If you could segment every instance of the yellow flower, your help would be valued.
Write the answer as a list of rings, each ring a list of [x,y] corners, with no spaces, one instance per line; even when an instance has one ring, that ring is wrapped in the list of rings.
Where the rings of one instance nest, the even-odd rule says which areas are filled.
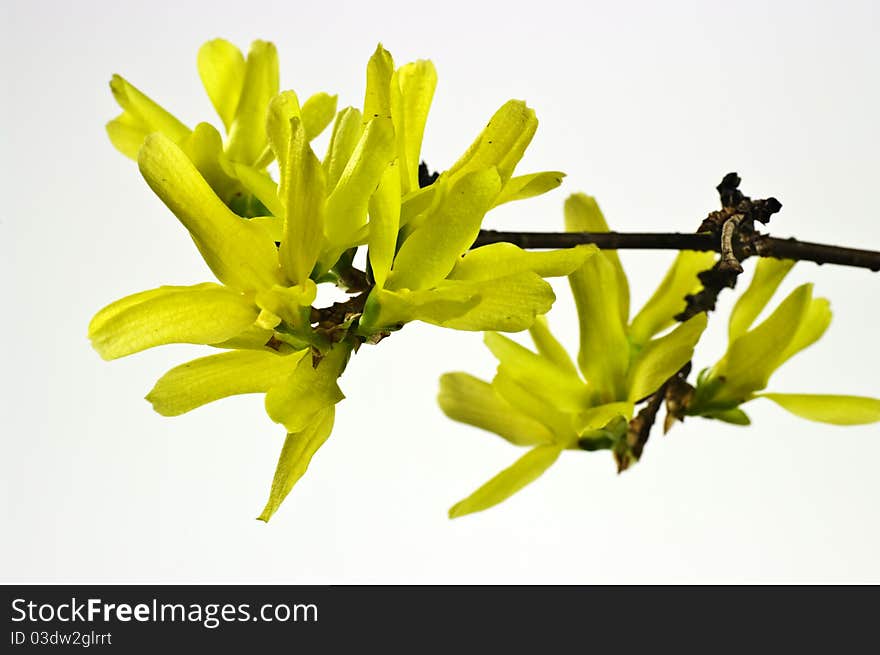
[[[538,127],[534,112],[518,100],[504,104],[464,156],[429,187],[419,189],[418,171],[422,136],[437,77],[431,62],[419,61],[395,69],[390,55],[380,44],[368,65],[364,110],[348,107],[337,113],[326,154],[321,161],[309,145],[335,111],[336,98],[319,93],[301,106],[294,91],[278,92],[277,58],[273,45],[255,41],[247,60],[229,43],[215,39],[200,50],[199,68],[205,87],[229,134],[224,145],[215,129],[204,123],[190,130],[119,77],[112,86],[124,113],[107,126],[113,143],[128,156],[135,156],[146,182],[186,228],[219,283],[161,287],[124,298],[99,311],[89,326],[89,336],[100,355],[110,360],[167,343],[195,343],[228,350],[175,367],[161,378],[147,397],[160,414],[177,415],[223,397],[244,393],[264,393],[267,414],[288,430],[262,520],[270,519],[332,430],[336,404],[344,397],[337,383],[353,352],[364,342],[375,342],[407,321],[420,320],[463,330],[523,330],[550,308],[555,296],[541,276],[566,275],[582,265],[596,249],[591,247],[537,254],[502,245],[476,249],[463,257],[475,239],[485,212],[504,202],[530,197],[558,186],[563,174],[552,172],[513,177],[513,171]],[[344,306],[341,316],[313,309],[318,283],[333,282],[347,289],[354,249],[367,245],[371,279]],[[279,165],[278,183],[265,170],[274,159]]]
[[[749,424],[750,420],[739,406],[757,398],[767,398],[793,414],[814,421],[842,425],[854,425],[880,421],[880,399],[858,396],[818,394],[758,393],[766,388],[773,373],[789,359],[821,338],[831,323],[830,303],[826,298],[813,298],[811,284],[803,284],[789,294],[761,324],[752,328],[753,323],[767,305],[782,281],[794,265],[794,261],[765,258],[759,261],[751,284],[737,301],[729,321],[729,345],[726,353],[714,366],[700,374],[693,398],[687,406],[686,414],[713,418],[737,424]]]
[[[439,404],[448,417],[496,433],[515,445],[531,448],[524,456],[449,510],[452,518],[484,510],[501,502],[540,476],[567,449],[612,449],[624,439],[636,402],[653,393],[690,360],[695,346],[706,326],[706,315],[701,313],[661,336],[656,336],[676,323],[673,317],[685,307],[684,296],[699,289],[696,273],[712,266],[713,253],[681,252],[656,291],[630,323],[628,282],[616,252],[601,250],[568,275],[579,315],[580,343],[577,366],[555,338],[542,317],[529,329],[537,353],[493,331],[485,334],[485,342],[499,362],[496,375],[490,384],[465,373],[448,373],[441,378]],[[569,198],[564,206],[568,231],[608,232],[607,224],[594,199],[580,193]]]
[[[238,214],[247,217],[263,215],[267,210],[247,188],[241,177],[258,184],[254,177],[266,177],[265,169],[275,154],[269,146],[266,116],[270,101],[279,93],[278,55],[274,44],[263,41],[254,41],[246,58],[234,45],[222,39],[214,39],[201,46],[198,55],[198,71],[204,87],[223,124],[227,136],[225,143],[217,130],[209,123],[200,123],[192,130],[174,116],[119,75],[114,75],[110,83],[112,94],[124,112],[107,124],[107,131],[113,145],[128,157],[136,160],[141,146],[148,135],[159,131],[184,150],[220,198]],[[336,112],[337,97],[317,92],[304,103],[301,112],[306,131],[310,139],[321,133],[333,119]]]

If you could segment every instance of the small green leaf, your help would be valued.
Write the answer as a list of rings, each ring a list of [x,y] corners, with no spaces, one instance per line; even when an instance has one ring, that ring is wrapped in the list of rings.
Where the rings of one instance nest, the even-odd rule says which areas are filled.
[[[739,408],[730,408],[732,409],[723,410],[701,414],[702,417],[718,420],[732,424],[739,425],[750,425],[751,421],[747,414]]]

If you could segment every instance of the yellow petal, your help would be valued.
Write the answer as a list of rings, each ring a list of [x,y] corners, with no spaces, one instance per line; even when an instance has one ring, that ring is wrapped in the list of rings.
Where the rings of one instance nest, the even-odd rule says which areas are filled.
[[[448,373],[441,376],[438,402],[443,412],[450,418],[495,433],[515,445],[524,446],[552,442],[553,436],[546,426],[520,412],[495,392],[492,385],[465,373]]]
[[[248,53],[241,93],[230,129],[227,147],[227,155],[234,161],[250,165],[256,162],[267,146],[266,122],[268,105],[271,99],[278,94],[279,87],[278,57],[274,44],[262,41],[254,41]]]
[[[275,242],[279,243],[282,241],[283,231],[283,219],[273,216],[259,216],[248,219],[256,225],[263,229],[269,237]]]
[[[305,473],[313,456],[329,437],[334,423],[335,408],[331,406],[315,415],[312,421],[301,431],[288,434],[281,452],[272,484],[268,501],[258,519],[267,522],[276,511],[298,481]]]
[[[226,40],[218,38],[204,43],[198,53],[197,61],[198,71],[204,87],[227,132],[229,132],[235,115],[245,78],[246,65],[244,56],[238,48]]]
[[[754,275],[749,286],[736,301],[729,320],[729,338],[730,342],[745,334],[772,297],[780,284],[794,265],[795,261],[770,258],[760,258],[756,266]]]
[[[252,325],[240,333],[228,339],[218,342],[210,344],[213,348],[230,349],[270,350],[274,352],[279,352],[283,354],[289,353],[291,349],[286,344],[278,343],[271,329],[260,328],[258,325]]]
[[[566,201],[564,209],[566,225],[566,230],[572,232],[610,232],[609,227],[594,197],[582,193],[571,195]],[[630,299],[628,281],[617,252],[612,250],[602,250],[600,254],[609,262],[614,270],[616,292],[618,296],[617,306],[622,324],[626,325],[629,319]]]
[[[273,97],[269,103],[266,121],[266,131],[269,145],[281,167],[288,158],[292,135],[291,126],[291,120],[295,118],[301,119],[301,110],[298,98],[294,91],[288,90]],[[287,193],[283,166],[279,193],[283,198]],[[268,162],[261,158],[256,167],[260,169],[262,164],[268,165]]]
[[[391,80],[394,69],[393,59],[391,55],[380,43],[368,62],[367,71],[367,78],[363,117],[365,124],[375,118],[381,118],[391,119]]]
[[[477,237],[483,217],[500,189],[501,181],[495,169],[490,168],[465,175],[450,190],[422,226],[415,230],[403,244],[398,252],[392,272],[388,279],[388,287],[392,289],[419,289],[431,287],[447,276],[462,254],[467,250]]]
[[[506,469],[494,477],[468,497],[454,505],[449,511],[449,518],[455,518],[468,514],[485,510],[505,500],[541,476],[556,460],[563,447],[556,445],[543,445],[535,448],[515,462],[512,466]]]
[[[683,323],[667,335],[650,341],[638,355],[632,363],[628,378],[628,400],[635,402],[653,393],[692,358],[694,349],[707,325],[707,315],[702,312]]]
[[[569,275],[583,264],[585,260],[599,251],[594,245],[583,245],[561,250],[549,251],[526,251],[510,243],[496,243],[469,250],[463,254],[448,277],[452,279],[481,281],[528,271],[536,273],[543,278]]]
[[[424,222],[424,217],[431,214],[444,198],[448,188],[445,178],[441,177],[433,184],[406,194],[402,197],[400,226],[408,226],[407,235]]]
[[[309,278],[301,285],[286,287],[277,285],[269,289],[262,290],[256,294],[256,302],[259,307],[286,321],[288,325],[298,328],[307,327],[310,313],[310,306],[315,300],[317,293],[317,285]]]
[[[106,124],[106,130],[109,138],[116,149],[126,156],[136,161],[138,156],[138,152],[144,140],[149,132],[149,129],[138,121],[133,121],[127,114],[123,114]]]
[[[794,290],[764,322],[731,343],[726,354],[711,371],[710,378],[723,379],[723,383],[715,397],[716,401],[740,402],[754,392],[765,388],[770,376],[779,365],[782,357],[795,337],[811,305],[812,284],[805,284]]]
[[[222,282],[242,290],[251,290],[270,286],[281,281],[277,251],[274,243],[264,229],[232,213],[216,195],[180,148],[161,134],[152,134],[146,140],[139,154],[139,166],[142,174],[152,189],[187,228],[209,267]]]
[[[223,156],[222,138],[214,127],[206,123],[199,123],[189,135],[178,144],[217,196],[228,203],[235,193],[240,193],[240,188],[235,179],[226,173],[220,161]]]
[[[278,195],[278,186],[266,172],[253,167],[235,163],[231,163],[231,169],[235,176],[248,192],[252,194],[281,222],[285,212],[284,207]],[[280,238],[274,240],[280,241]]]
[[[394,136],[391,120],[387,118],[378,118],[370,121],[332,192],[327,199],[325,233],[329,242],[333,245],[347,247],[351,242],[353,236],[366,224],[369,199],[375,191],[384,172],[394,158]]]
[[[93,346],[104,359],[114,359],[160,345],[174,343],[212,344],[232,338],[249,327],[257,317],[257,308],[245,296],[231,289],[210,283],[191,286],[166,286],[132,295],[115,302],[98,312],[90,323],[88,334]]]
[[[564,411],[578,411],[589,402],[587,387],[574,371],[563,371],[555,363],[524,347],[509,338],[493,332],[485,332],[484,343],[499,361],[499,372],[505,373],[548,403]]]
[[[570,275],[569,279],[578,312],[580,331],[580,344],[578,363],[584,377],[593,390],[595,403],[602,404],[626,398],[625,380],[629,362],[629,344],[619,308],[621,299],[618,270],[603,251],[586,260],[582,267]]]
[[[556,171],[548,171],[513,177],[508,180],[495,202],[494,207],[508,202],[526,199],[543,194],[560,186],[566,174]]]
[[[644,344],[657,334],[672,325],[675,321],[673,317],[684,310],[686,306],[685,296],[696,292],[703,286],[696,274],[712,268],[716,254],[711,252],[682,251],[677,257],[655,292],[632,321],[629,330],[629,337],[631,342],[638,345]]]
[[[292,373],[284,381],[268,390],[265,401],[266,410],[272,420],[284,424],[288,432],[295,433],[305,430],[315,419],[316,414],[331,407],[343,399],[344,395],[337,384],[337,380],[344,369],[351,349],[345,344],[340,343],[336,345],[326,354],[315,369],[311,357],[303,358]]]
[[[285,272],[293,284],[303,284],[309,277],[320,253],[324,237],[325,195],[325,178],[321,165],[311,148],[301,121],[295,117],[291,122],[291,141],[287,160],[282,167],[282,187],[287,191],[282,200],[286,206],[285,219],[279,257]]]
[[[369,203],[369,259],[376,286],[383,287],[391,268],[396,248],[400,220],[401,194],[400,171],[397,160],[388,166],[383,174],[377,189],[371,197]]]
[[[174,141],[179,142],[189,134],[190,130],[176,118],[120,76],[114,75],[110,83],[111,91],[116,101],[124,111],[131,115],[135,122],[143,126],[146,133],[161,132]]]
[[[338,96],[321,92],[313,95],[306,100],[302,107],[302,118],[308,139],[311,140],[318,136],[333,121],[336,111]]]
[[[421,146],[426,122],[437,81],[437,74],[432,62],[425,60],[419,60],[400,67],[393,75],[391,83],[391,94],[392,112],[397,142],[397,152],[400,159],[402,193],[407,194],[419,189],[418,174]]]
[[[362,116],[359,110],[348,106],[337,115],[326,155],[322,165],[326,176],[328,193],[334,190],[362,136],[363,130]]]
[[[444,174],[452,180],[456,180],[470,173],[492,167],[496,168],[502,183],[506,183],[511,177],[514,169],[524,153],[535,133],[538,123],[534,110],[530,109],[523,101],[509,100],[493,116],[486,127],[460,159]]]
[[[554,443],[560,444],[564,447],[568,447],[577,437],[574,427],[572,414],[564,412],[557,408],[555,403],[547,401],[537,395],[534,385],[527,383],[520,383],[506,370],[499,369],[491,384],[496,393],[520,412],[547,427],[552,434]]]
[[[778,364],[780,366],[793,356],[818,340],[825,332],[829,326],[832,318],[829,301],[824,298],[813,298],[803,319],[794,337],[783,352]]]
[[[165,416],[176,416],[216,400],[234,395],[253,393],[263,393],[284,380],[292,371],[307,350],[283,355],[271,352],[255,350],[238,350],[200,358],[173,368],[160,378],[146,398],[157,412]]]
[[[767,393],[756,396],[773,401],[783,408],[792,413],[808,420],[839,425],[854,425],[874,423],[880,421],[880,399],[866,397],[843,395],[801,394]]]
[[[546,359],[552,362],[563,371],[578,376],[577,368],[566,350],[550,331],[547,319],[544,315],[539,315],[533,324],[529,329],[530,335],[539,353]]]
[[[441,325],[473,308],[481,300],[477,291],[471,287],[437,289],[389,291],[376,286],[371,292],[366,302],[364,312],[359,322],[360,332],[365,336],[388,329],[396,329],[408,322],[415,320]]]
[[[464,313],[449,318],[439,323],[442,326],[457,330],[515,332],[527,329],[533,324],[536,316],[548,312],[555,300],[555,295],[550,285],[535,273],[525,272],[485,281],[443,281],[436,290],[439,293],[452,292],[459,293],[468,292],[478,301]]]
[[[579,413],[575,421],[576,428],[579,433],[603,428],[610,422],[618,417],[622,417],[628,421],[632,418],[634,411],[633,402],[616,402],[606,404],[591,408]]]

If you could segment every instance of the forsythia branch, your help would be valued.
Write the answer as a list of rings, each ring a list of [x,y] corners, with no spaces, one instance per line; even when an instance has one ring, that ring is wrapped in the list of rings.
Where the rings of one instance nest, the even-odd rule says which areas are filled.
[[[507,242],[525,249],[552,249],[567,248],[582,244],[596,244],[600,249],[617,250],[689,250],[722,252],[722,244],[715,235],[708,233],[670,233],[574,232],[507,232],[482,229],[474,244],[474,248],[492,243]],[[748,256],[770,257],[814,262],[818,264],[831,264],[868,269],[875,272],[880,271],[880,251],[867,250],[802,241],[792,238],[779,238],[757,233],[747,244],[739,244],[744,251],[738,258],[740,262]]]

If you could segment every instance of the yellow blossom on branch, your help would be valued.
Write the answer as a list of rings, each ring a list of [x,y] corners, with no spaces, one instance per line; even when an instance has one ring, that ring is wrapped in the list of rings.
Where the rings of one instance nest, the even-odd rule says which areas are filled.
[[[218,281],[186,286],[165,286],[128,296],[98,311],[88,328],[93,347],[109,360],[168,343],[202,344],[225,350],[178,366],[162,377],[147,397],[159,414],[176,415],[233,394],[264,393],[267,414],[288,431],[262,519],[270,519],[332,430],[336,406],[344,397],[338,382],[354,352],[364,343],[375,343],[409,321],[420,320],[459,330],[524,330],[549,309],[555,297],[544,277],[568,275],[597,251],[592,245],[535,255],[513,247],[486,246],[469,252],[486,213],[496,205],[541,194],[558,186],[564,174],[550,171],[516,177],[513,172],[538,128],[535,113],[520,100],[504,103],[464,155],[429,186],[419,187],[420,147],[437,76],[430,61],[418,61],[395,68],[391,55],[380,44],[368,63],[364,107],[336,110],[336,97],[320,92],[301,104],[294,90],[280,90],[276,50],[271,43],[256,41],[246,58],[230,43],[217,39],[204,44],[197,57],[200,76],[226,131],[225,141],[213,126],[201,122],[192,130],[122,78],[115,76],[110,87],[124,112],[106,128],[116,148],[137,160],[142,177],[183,225]],[[333,283],[352,294],[340,309],[314,307],[318,284]],[[354,251],[367,246],[368,274],[352,282]],[[325,156],[320,159],[310,143],[330,122],[334,124]],[[267,171],[273,160],[278,165],[277,181]]]

